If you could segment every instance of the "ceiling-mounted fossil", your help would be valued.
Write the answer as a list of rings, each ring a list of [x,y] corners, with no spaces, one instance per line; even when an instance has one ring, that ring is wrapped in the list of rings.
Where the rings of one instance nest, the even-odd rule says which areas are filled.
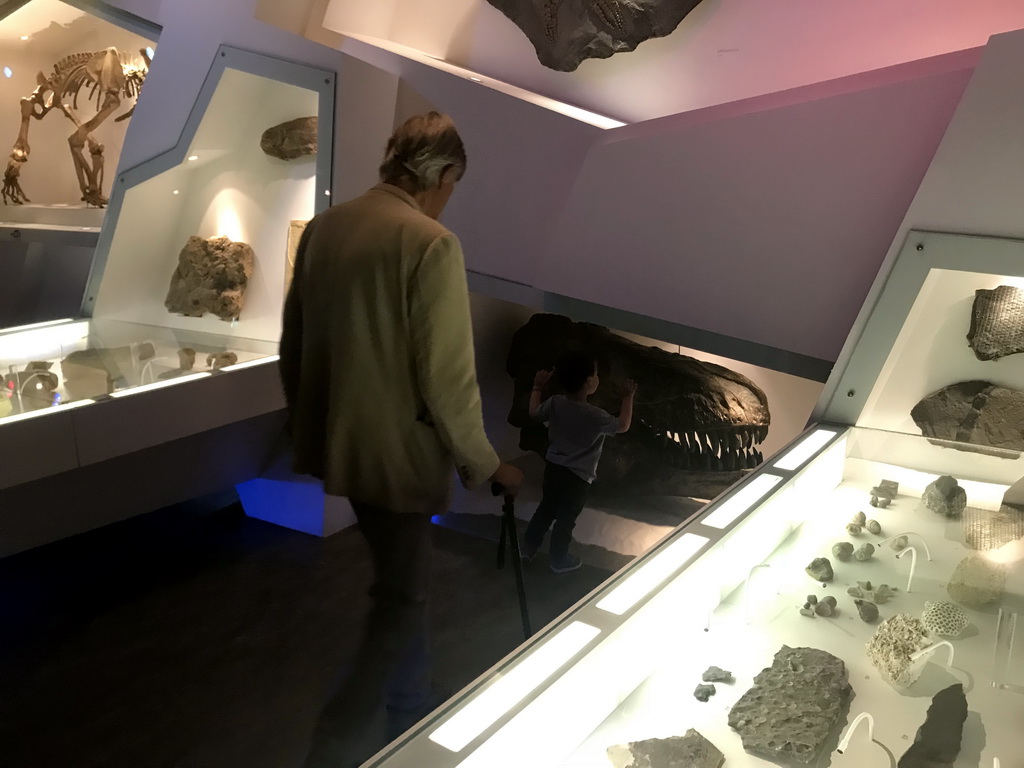
[[[590,58],[607,58],[616,53],[632,51],[642,42],[651,38],[666,36],[674,31],[684,17],[698,5],[702,0],[487,0],[490,4],[502,12],[524,32],[534,46],[540,63],[552,69],[569,72],[574,71],[583,60]]]

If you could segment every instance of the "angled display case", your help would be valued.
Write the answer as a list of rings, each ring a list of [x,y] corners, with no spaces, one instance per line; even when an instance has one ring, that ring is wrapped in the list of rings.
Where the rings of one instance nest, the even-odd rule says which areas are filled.
[[[1024,241],[912,231],[819,405],[817,424],[366,764],[392,767],[657,766],[984,766],[1015,765],[1021,758],[1020,724],[1024,721],[1024,650],[1017,619],[1024,608],[1024,435],[1017,406],[1024,389]]]
[[[78,317],[0,330],[0,486],[6,504],[0,504],[0,555],[236,484],[257,474],[282,426],[283,398],[274,364],[291,259],[304,223],[330,204],[335,72],[222,46],[217,52],[176,147],[116,176]],[[168,459],[138,457],[137,461],[155,461],[154,478],[163,473],[161,493],[120,494],[115,504],[96,503],[101,512],[77,517],[71,510],[84,501],[75,483],[36,487],[43,479],[167,445],[188,455],[184,441],[232,428],[245,431],[250,421],[263,419],[266,427],[258,434],[245,432],[246,451],[209,463],[209,469],[170,472]],[[52,492],[54,506],[67,511],[68,521],[50,524],[17,513],[18,499]]]

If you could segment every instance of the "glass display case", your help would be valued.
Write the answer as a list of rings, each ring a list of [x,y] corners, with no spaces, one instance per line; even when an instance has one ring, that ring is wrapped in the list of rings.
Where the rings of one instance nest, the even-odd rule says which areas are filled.
[[[1015,635],[1024,605],[1024,437],[1016,397],[1024,398],[1023,304],[1024,242],[913,231],[901,253],[883,273],[818,407],[818,423],[367,763],[391,768],[543,766],[796,766],[1004,766],[1020,764],[1024,698],[1024,640]]]

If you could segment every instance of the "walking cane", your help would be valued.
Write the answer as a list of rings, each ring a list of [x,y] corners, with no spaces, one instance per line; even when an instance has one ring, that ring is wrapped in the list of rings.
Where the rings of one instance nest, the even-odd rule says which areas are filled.
[[[504,565],[506,548],[506,541],[510,544],[513,568],[516,580],[522,623],[525,638],[529,639],[532,634],[529,617],[520,550],[514,513],[514,497],[505,493],[502,508],[502,518],[497,557],[497,568],[501,569]],[[504,489],[499,483],[492,483],[492,494],[496,496],[503,495]]]

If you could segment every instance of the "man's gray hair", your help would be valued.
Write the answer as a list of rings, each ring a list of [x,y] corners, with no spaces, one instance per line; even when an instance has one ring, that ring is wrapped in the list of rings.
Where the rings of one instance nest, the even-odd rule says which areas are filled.
[[[456,179],[461,178],[465,171],[467,162],[465,148],[451,118],[435,111],[426,114],[413,116],[404,122],[393,134],[388,142],[384,159],[379,169],[381,182],[411,187],[414,192],[421,192],[439,186],[443,170],[452,166],[456,171]]]

